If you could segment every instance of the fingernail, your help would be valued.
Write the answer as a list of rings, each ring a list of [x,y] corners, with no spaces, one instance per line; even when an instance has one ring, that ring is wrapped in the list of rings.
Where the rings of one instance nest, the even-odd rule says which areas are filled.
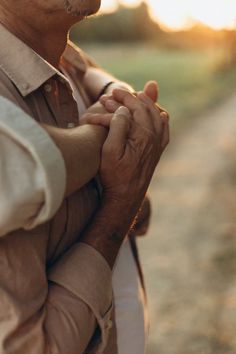
[[[131,116],[131,114],[128,108],[123,106],[119,107],[115,112],[115,115],[119,115],[126,116],[128,118],[132,117]]]

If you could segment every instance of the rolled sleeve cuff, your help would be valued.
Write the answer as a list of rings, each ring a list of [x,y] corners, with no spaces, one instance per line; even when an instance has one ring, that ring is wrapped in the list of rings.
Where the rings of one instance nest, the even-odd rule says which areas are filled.
[[[66,170],[64,160],[60,151],[45,130],[35,121],[18,107],[11,102],[0,96],[1,104],[1,110],[0,129],[11,138],[26,149],[35,161],[37,165],[43,180],[44,201],[37,215],[27,224],[25,228],[32,228],[50,219],[57,211],[63,200],[66,186]]]
[[[64,287],[85,303],[91,310],[97,321],[101,331],[101,337],[98,343],[96,343],[96,353],[102,353],[106,347],[109,335],[109,332],[112,326],[112,320],[111,322],[113,306],[112,301],[113,297],[112,290],[112,272],[108,264],[102,255],[89,245],[82,243],[78,243],[69,250],[50,270],[48,275],[48,279]]]

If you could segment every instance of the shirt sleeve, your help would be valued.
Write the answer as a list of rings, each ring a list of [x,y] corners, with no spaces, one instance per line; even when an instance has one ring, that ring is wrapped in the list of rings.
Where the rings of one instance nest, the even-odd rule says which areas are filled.
[[[75,244],[46,274],[45,267],[45,260],[40,247],[45,230],[45,225],[41,225],[29,234],[29,242],[25,242],[27,238],[25,231],[21,230],[6,236],[0,244],[1,265],[0,270],[1,285],[0,290],[0,354],[86,354],[104,353],[107,345],[111,330],[114,326],[111,320],[113,311],[112,300],[112,271],[102,255],[90,246],[83,243]],[[32,247],[32,238],[37,240],[38,248]]]
[[[30,229],[50,219],[55,213],[62,202],[65,190],[66,180],[66,171],[63,158],[59,150],[52,140],[43,128],[22,110],[4,97],[0,97],[0,106],[1,110],[0,117],[0,188],[1,192],[0,205],[0,237],[18,228]]]
[[[112,288],[112,272],[108,264],[102,255],[89,245],[82,243],[78,243],[71,248],[53,267],[48,274],[48,279],[50,282],[48,299],[47,304],[48,314],[45,326],[51,346],[57,346],[55,353],[84,353],[86,348],[86,353],[104,353],[108,340],[111,328],[113,327],[112,316],[113,308],[112,301],[113,297]]]

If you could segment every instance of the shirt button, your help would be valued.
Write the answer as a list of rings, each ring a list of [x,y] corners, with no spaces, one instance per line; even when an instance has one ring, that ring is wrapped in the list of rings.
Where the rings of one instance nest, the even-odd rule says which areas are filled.
[[[75,127],[75,123],[71,122],[70,121],[67,125],[67,128],[74,128]]]
[[[49,84],[45,84],[44,86],[44,90],[47,92],[51,92],[52,90],[52,86]]]

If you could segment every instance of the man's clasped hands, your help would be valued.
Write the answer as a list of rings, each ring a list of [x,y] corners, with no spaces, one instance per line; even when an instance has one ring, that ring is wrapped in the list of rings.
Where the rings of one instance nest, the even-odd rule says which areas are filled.
[[[109,95],[103,95],[100,99],[100,104],[106,109],[100,110],[103,113],[93,113],[93,109],[81,117],[81,124],[93,124],[102,126],[108,128],[108,133],[102,151],[102,156],[100,170],[100,178],[103,186],[105,186],[104,197],[107,195],[114,200],[125,201],[132,200],[132,196],[139,194],[141,203],[149,184],[156,166],[169,141],[169,114],[156,104],[158,97],[158,87],[156,83],[152,81],[147,83],[143,91],[138,93],[133,93],[124,89],[114,89]],[[110,177],[113,171],[117,171],[116,172],[112,179]]]

